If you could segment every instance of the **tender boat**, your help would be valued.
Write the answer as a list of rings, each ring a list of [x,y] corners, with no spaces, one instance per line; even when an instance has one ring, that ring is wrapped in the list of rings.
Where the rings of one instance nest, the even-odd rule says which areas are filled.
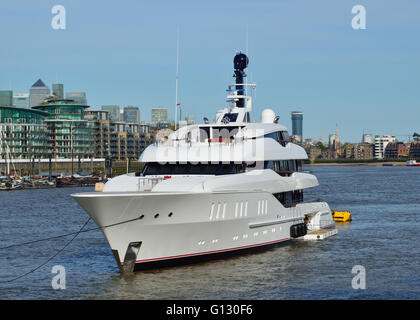
[[[406,166],[412,167],[416,166],[420,166],[420,163],[416,163],[418,162],[415,160],[410,160],[406,162]]]
[[[234,59],[234,69],[235,84],[229,85],[227,98],[230,105],[217,112],[214,123],[208,123],[184,126],[146,148],[138,160],[145,165],[141,172],[124,174],[108,180],[98,192],[76,193],[73,197],[102,230],[113,252],[121,272],[192,262],[204,259],[219,258],[236,253],[243,253],[285,243],[294,239],[303,239],[313,233],[315,240],[336,234],[335,225],[327,202],[304,202],[303,190],[319,185],[315,175],[302,172],[302,161],[308,158],[303,147],[291,142],[287,128],[277,123],[278,119],[273,110],[267,109],[262,112],[261,122],[250,123],[250,113],[252,109],[252,98],[246,92],[256,85],[243,82],[248,59],[244,53],[238,53]]]

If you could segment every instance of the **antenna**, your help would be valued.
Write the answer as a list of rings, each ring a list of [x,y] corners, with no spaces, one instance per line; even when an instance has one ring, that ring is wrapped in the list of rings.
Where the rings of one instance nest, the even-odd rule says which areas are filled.
[[[175,129],[176,131],[177,123],[177,116],[178,98],[178,89],[179,71],[179,25],[177,28],[177,42],[176,65],[176,80],[175,105],[174,122],[175,120]]]
[[[250,56],[248,54],[248,23],[246,26],[246,56]],[[249,86],[245,86],[245,95],[247,95],[247,87]],[[245,82],[247,85],[247,78],[245,78]]]

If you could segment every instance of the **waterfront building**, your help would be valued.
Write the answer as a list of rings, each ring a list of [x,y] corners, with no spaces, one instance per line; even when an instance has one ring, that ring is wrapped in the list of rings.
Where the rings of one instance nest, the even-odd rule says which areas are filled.
[[[387,159],[397,159],[407,157],[409,153],[409,150],[407,146],[402,142],[389,142],[386,147],[384,153],[384,158]]]
[[[109,112],[104,110],[84,110],[84,118],[90,122],[92,127],[93,132],[95,149],[94,152],[94,158],[104,158],[111,157],[111,148],[110,127]]]
[[[85,92],[67,92],[66,95],[66,99],[73,100],[77,102],[78,104],[83,105],[87,105],[87,101],[86,94]]]
[[[17,94],[13,94],[13,105],[17,108],[29,108],[29,93],[15,93]]]
[[[312,162],[321,157],[322,153],[322,151],[319,147],[313,146],[308,146],[308,147],[307,151],[309,160]]]
[[[139,124],[140,122],[140,111],[138,107],[132,106],[128,106],[124,108],[123,113],[123,118],[125,122],[130,123],[135,123]]]
[[[52,147],[53,159],[84,159],[93,157],[95,153],[95,148],[93,130],[93,124],[84,118],[84,112],[89,106],[83,105],[74,100],[64,99],[50,99],[33,108],[42,111],[48,114],[44,120],[50,133],[50,137],[49,142]]]
[[[64,99],[64,85],[62,84],[53,84],[52,87],[52,92],[55,97],[55,98],[60,99]]]
[[[350,159],[355,158],[356,148],[356,144],[348,143],[346,143],[344,147],[344,150],[345,158]]]
[[[395,136],[391,135],[384,135],[383,137],[377,136],[375,136],[375,146],[374,157],[377,159],[383,159],[386,146],[391,142],[395,142],[396,140]]]
[[[0,106],[12,106],[13,104],[13,91],[11,90],[0,90]]]
[[[35,159],[47,158],[51,153],[51,147],[48,142],[49,138],[49,134],[47,126],[43,121],[48,114],[44,112],[27,108],[18,108],[10,106],[0,106],[0,155],[1,159]]]
[[[29,91],[29,107],[31,108],[40,104],[45,100],[50,93],[50,89],[45,85],[41,79],[38,79],[32,86]]]
[[[112,121],[120,121],[120,107],[117,105],[103,105],[101,108],[101,110],[108,111],[109,113],[109,120]]]
[[[369,160],[373,159],[374,153],[374,146],[373,144],[365,143],[358,143],[354,144],[350,143],[346,143],[344,148],[345,158],[351,159],[362,160]]]
[[[167,124],[168,122],[168,109],[166,108],[158,107],[154,107],[156,108],[152,108],[151,119],[153,124]]]
[[[93,132],[95,143],[95,157],[104,158],[109,157],[116,160],[137,159],[147,146],[153,143],[153,136],[150,132],[150,128],[149,124],[141,123],[129,123],[121,121],[111,121],[109,118],[109,111],[101,110],[85,110],[85,119],[92,123]]]
[[[374,145],[370,143],[360,143],[356,145],[355,154],[355,159],[366,160],[372,160],[374,157]]]
[[[111,158],[116,160],[137,159],[139,158],[141,153],[144,149],[146,143],[145,134],[142,135],[142,131],[144,130],[144,125],[139,124],[122,122],[111,122],[110,129],[110,146]]]
[[[409,153],[410,158],[415,158],[420,159],[420,141],[414,141],[416,142],[411,142],[410,146]]]
[[[331,160],[336,158],[336,152],[334,150],[330,149],[324,149],[326,150],[321,150],[321,159],[326,160]]]
[[[294,135],[294,140],[301,142],[303,141],[303,112],[299,111],[293,111],[292,113],[291,111],[292,131],[292,138]]]

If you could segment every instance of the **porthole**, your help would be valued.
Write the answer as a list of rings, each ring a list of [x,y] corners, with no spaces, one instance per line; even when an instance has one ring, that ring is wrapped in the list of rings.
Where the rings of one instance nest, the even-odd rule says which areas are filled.
[[[173,214],[173,212],[170,212],[168,215],[168,217],[171,217]]]
[[[155,219],[159,217],[159,214],[155,214],[154,217]]]
[[[143,219],[144,218],[144,214],[142,214],[139,218],[139,219]]]

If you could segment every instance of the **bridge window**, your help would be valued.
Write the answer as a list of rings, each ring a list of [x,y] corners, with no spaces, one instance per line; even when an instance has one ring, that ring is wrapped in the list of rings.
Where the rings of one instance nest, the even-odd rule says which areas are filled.
[[[296,190],[292,191],[279,193],[275,193],[273,194],[276,198],[277,200],[283,204],[283,206],[288,207],[296,206],[296,204],[303,202],[303,191],[301,190]]]
[[[286,146],[289,141],[290,143],[290,138],[288,132],[286,131],[279,131],[275,132],[269,133],[263,136],[266,138],[271,138],[280,143],[281,145]]]

